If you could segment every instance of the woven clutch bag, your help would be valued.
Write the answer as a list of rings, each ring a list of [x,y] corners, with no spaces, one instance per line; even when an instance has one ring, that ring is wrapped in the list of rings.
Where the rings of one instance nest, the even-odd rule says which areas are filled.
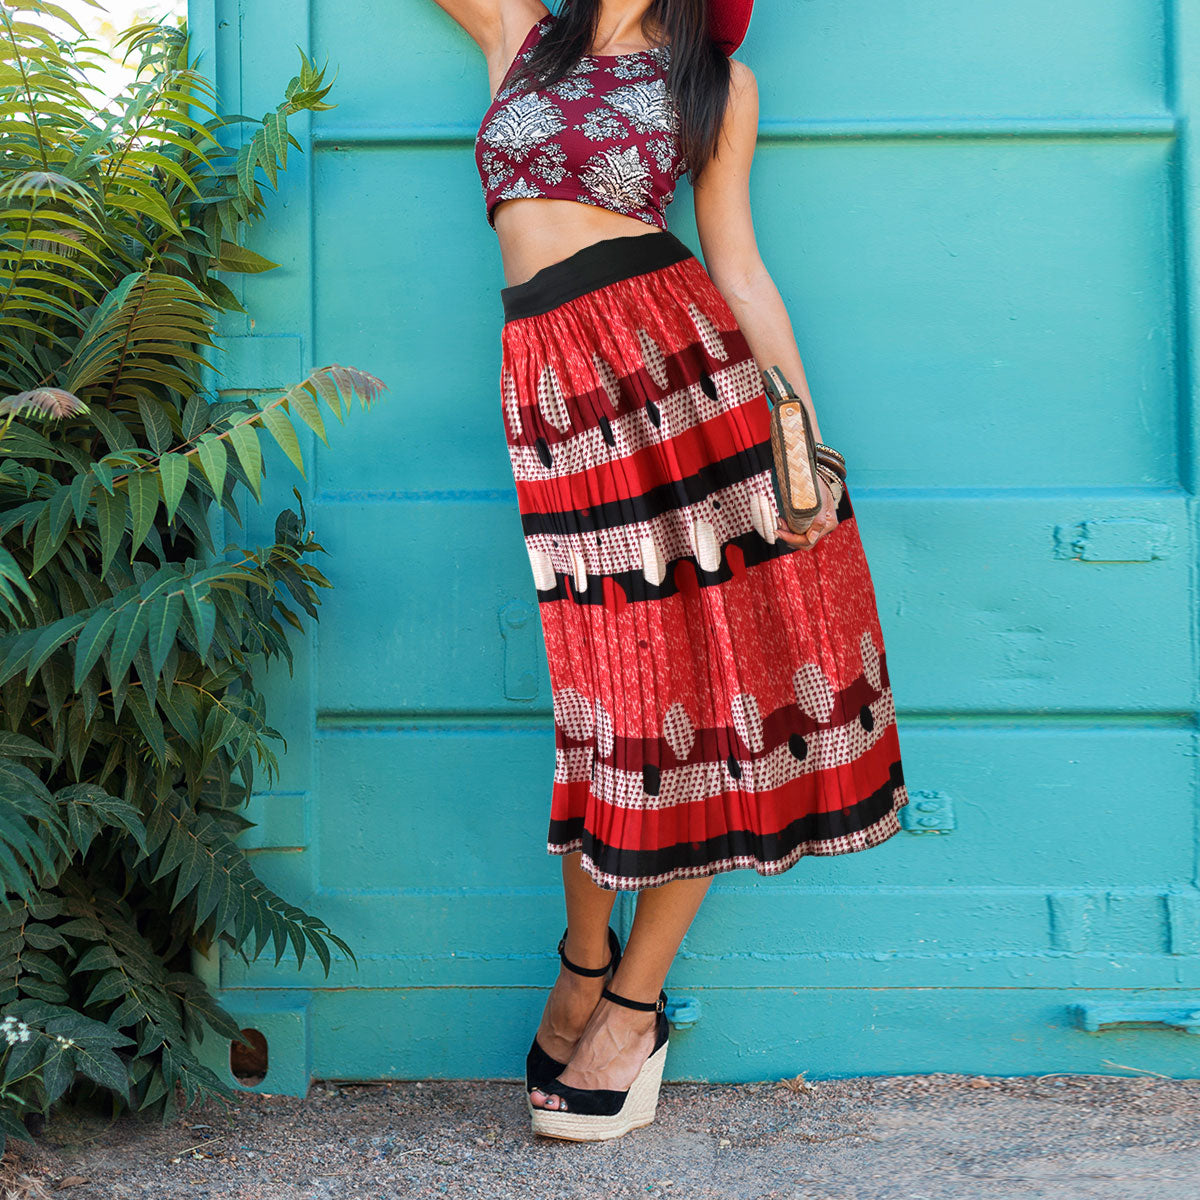
[[[798,398],[778,366],[773,366],[762,371],[765,390],[771,401],[770,432],[774,467],[773,478],[779,512],[791,532],[803,534],[822,509],[822,501],[818,483],[816,446],[807,409]]]

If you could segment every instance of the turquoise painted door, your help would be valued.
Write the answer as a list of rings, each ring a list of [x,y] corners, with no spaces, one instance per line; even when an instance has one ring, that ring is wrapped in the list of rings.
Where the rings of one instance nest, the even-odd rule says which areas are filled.
[[[726,1080],[873,1072],[1112,1070],[1114,1062],[1181,1077],[1200,1073],[1200,894],[1197,889],[1196,479],[1200,0],[979,0],[761,0],[741,55],[759,75],[763,122],[751,189],[761,250],[788,305],[824,428],[849,460],[888,647],[911,798],[904,835],[861,855],[804,862],[770,881],[741,870],[717,879],[667,981],[677,1016],[669,1076]],[[477,48],[431,0],[192,0],[192,29],[228,112],[264,113],[297,67],[296,44],[337,70],[332,110],[294,130],[303,143],[253,244],[282,268],[244,283],[252,319],[226,329],[223,388],[273,388],[331,360],[363,367],[390,385],[385,401],[313,445],[307,481],[277,455],[270,503],[253,520],[262,537],[298,483],[335,586],[296,662],[266,680],[288,748],[278,788],[255,799],[253,845],[263,876],[354,944],[359,964],[203,963],[228,1008],[268,1036],[272,1067],[261,1087],[280,1092],[317,1077],[516,1077],[555,968],[562,923],[558,861],[544,851],[553,744],[544,654],[498,406],[501,259],[485,216],[470,146],[489,91]],[[698,252],[687,186],[670,210],[671,228]],[[634,911],[627,894],[615,910],[623,933]]]

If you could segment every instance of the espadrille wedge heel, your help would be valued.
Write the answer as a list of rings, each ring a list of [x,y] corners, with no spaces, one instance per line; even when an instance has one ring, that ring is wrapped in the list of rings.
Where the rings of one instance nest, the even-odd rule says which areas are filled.
[[[529,1097],[532,1089],[545,1090],[565,1068],[567,1064],[552,1057],[541,1047],[535,1035],[526,1058],[526,1096],[527,1106],[531,1113],[535,1110]],[[565,954],[567,931],[562,935],[557,950],[564,967],[576,974],[594,978],[604,976],[610,971],[615,972],[619,964],[622,952],[618,936],[610,925],[608,932],[610,962],[601,968],[583,968],[571,962]]]
[[[655,1003],[635,1001],[615,993],[606,987],[602,994],[604,998],[633,1009],[657,1013],[654,1047],[632,1084],[624,1091],[605,1089],[581,1089],[555,1081],[540,1089],[549,1096],[558,1096],[560,1105],[557,1110],[532,1106],[532,1128],[534,1133],[567,1140],[596,1141],[616,1138],[631,1130],[649,1125],[655,1116],[669,1037],[669,1024],[665,1014],[667,994],[663,990]]]

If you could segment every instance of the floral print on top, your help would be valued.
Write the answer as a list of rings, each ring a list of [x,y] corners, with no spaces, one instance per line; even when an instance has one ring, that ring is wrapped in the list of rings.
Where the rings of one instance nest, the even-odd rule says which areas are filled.
[[[508,82],[519,64],[525,62],[556,16],[548,13],[531,28],[482,120],[475,142],[475,156],[484,194],[488,222],[494,227],[494,208],[504,199],[527,197],[562,198],[597,205],[666,229],[665,209],[671,200],[678,180],[687,169],[680,145],[680,117],[667,88],[668,47],[656,47],[619,56],[585,55],[570,74],[552,86],[527,92]]]

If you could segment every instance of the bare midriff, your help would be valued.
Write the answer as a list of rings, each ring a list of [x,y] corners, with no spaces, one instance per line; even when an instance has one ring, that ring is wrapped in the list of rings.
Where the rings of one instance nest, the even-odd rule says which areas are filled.
[[[506,285],[515,285],[526,281],[542,268],[565,258],[586,246],[606,238],[660,232],[657,225],[594,205],[567,199],[545,198],[515,198],[502,201],[494,208],[494,223],[500,246]]]

